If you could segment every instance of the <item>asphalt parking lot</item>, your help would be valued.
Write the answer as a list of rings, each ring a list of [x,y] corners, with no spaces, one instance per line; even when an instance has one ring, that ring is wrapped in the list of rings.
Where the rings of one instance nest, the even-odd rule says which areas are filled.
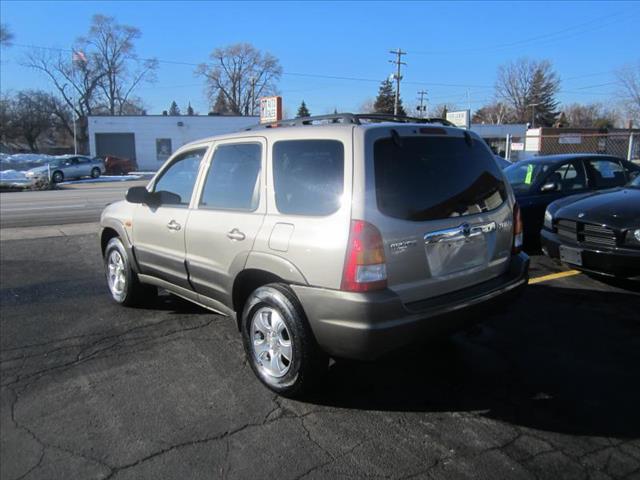
[[[486,318],[481,327],[440,342],[426,344],[371,364],[340,362],[333,364],[323,389],[305,402],[278,398],[260,385],[244,360],[240,338],[232,322],[166,294],[147,309],[126,309],[109,301],[95,235],[76,235],[1,242],[1,306],[0,475],[1,479],[36,478],[394,478],[579,479],[640,478],[640,297],[637,292],[599,282],[579,273],[534,283],[516,303]],[[536,255],[532,260],[531,277],[541,277],[565,270]]]

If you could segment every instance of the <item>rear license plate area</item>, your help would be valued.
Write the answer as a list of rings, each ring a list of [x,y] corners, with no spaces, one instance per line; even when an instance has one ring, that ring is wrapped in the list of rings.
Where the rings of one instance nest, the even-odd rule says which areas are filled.
[[[483,234],[472,238],[450,241],[443,241],[426,246],[427,259],[431,275],[435,277],[459,272],[477,267],[486,262],[487,252],[487,243]]]

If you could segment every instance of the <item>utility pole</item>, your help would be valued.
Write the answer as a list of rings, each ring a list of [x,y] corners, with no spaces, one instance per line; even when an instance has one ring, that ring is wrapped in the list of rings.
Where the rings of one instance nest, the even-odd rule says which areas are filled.
[[[255,77],[252,77],[250,81],[251,83],[251,106],[250,113],[251,111],[251,116],[254,116],[255,106],[255,87],[256,81]]]
[[[403,55],[406,55],[406,52],[403,52],[399,47],[397,50],[393,50],[388,53],[396,55],[396,60],[389,60],[390,63],[394,63],[397,67],[397,71],[395,75],[396,81],[396,87],[394,107],[394,114],[396,117],[399,113],[399,98],[400,92],[401,70],[401,65],[406,65],[406,63],[401,61]]]
[[[535,107],[541,104],[538,103],[533,103],[526,106],[531,107],[532,111],[532,117],[531,128],[534,129],[535,127]]]
[[[424,101],[425,94],[426,96],[428,92],[424,90],[422,90],[417,92],[420,97],[420,105],[418,109],[420,113],[420,118],[424,118],[425,114],[424,115],[425,110]]]

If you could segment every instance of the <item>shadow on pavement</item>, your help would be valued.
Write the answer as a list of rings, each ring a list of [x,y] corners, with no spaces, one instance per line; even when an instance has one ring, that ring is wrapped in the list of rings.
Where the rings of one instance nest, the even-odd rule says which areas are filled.
[[[469,333],[459,334],[446,341],[421,345],[370,363],[339,361],[332,366],[325,385],[306,401],[335,407],[366,410],[431,412],[444,411],[479,411],[486,417],[533,428],[577,435],[621,436],[635,438],[640,436],[640,318],[637,313],[640,306],[640,296],[617,292],[557,288],[535,284],[507,312],[489,317],[484,325]],[[618,312],[614,319],[608,313],[613,307]]]

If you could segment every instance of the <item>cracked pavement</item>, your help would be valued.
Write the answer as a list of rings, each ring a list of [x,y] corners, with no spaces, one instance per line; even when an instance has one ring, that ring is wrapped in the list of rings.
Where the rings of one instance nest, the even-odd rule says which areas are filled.
[[[302,402],[279,398],[260,385],[245,362],[240,338],[232,322],[165,293],[148,309],[121,308],[110,301],[102,273],[97,239],[93,234],[63,237],[5,241],[1,243],[0,388],[0,476],[3,480],[69,478],[249,478],[275,476],[285,479],[368,478],[448,478],[581,479],[640,478],[640,296],[633,292],[598,282],[583,275],[530,286],[525,295],[507,309],[488,315],[481,327],[446,340],[423,344],[370,364],[342,361],[333,364],[323,388]],[[555,268],[540,257],[534,258],[532,275],[541,275]]]

